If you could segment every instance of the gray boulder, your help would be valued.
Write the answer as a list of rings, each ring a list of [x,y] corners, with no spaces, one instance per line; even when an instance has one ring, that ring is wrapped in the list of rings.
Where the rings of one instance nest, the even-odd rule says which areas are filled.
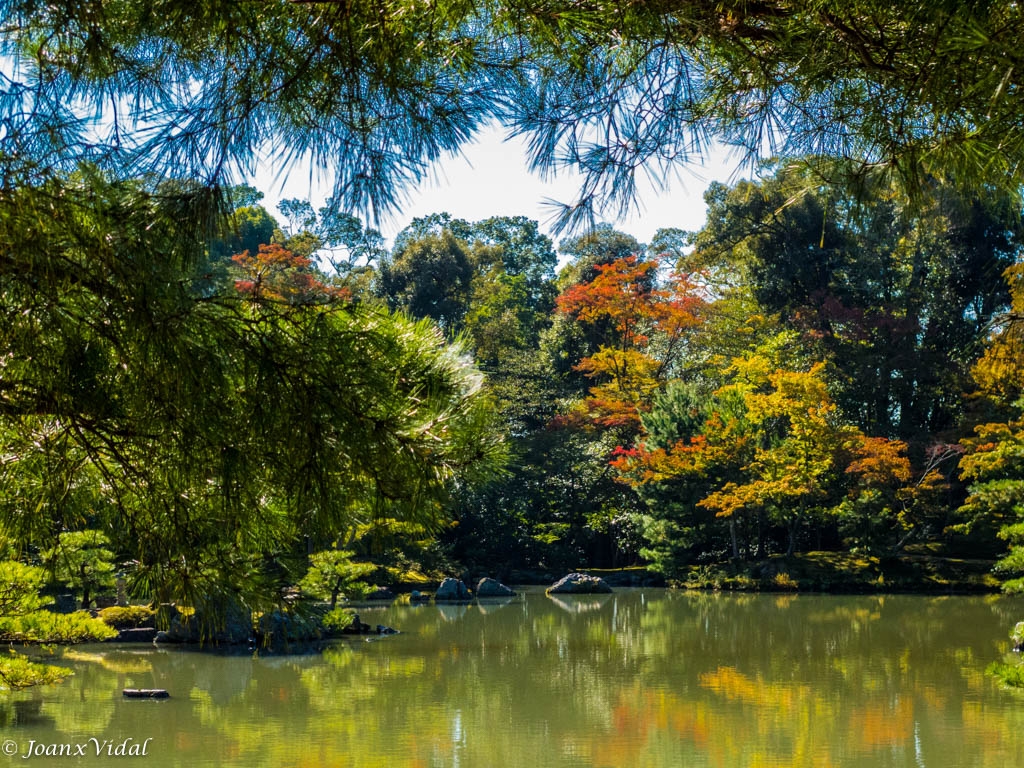
[[[476,587],[475,593],[478,598],[487,597],[510,597],[515,595],[514,591],[505,585],[494,579],[490,578],[482,578],[478,583]]]
[[[571,573],[561,579],[545,591],[551,594],[596,594],[611,593],[612,589],[602,578],[580,573]]]
[[[471,599],[468,589],[462,581],[451,577],[443,579],[434,596],[435,601],[467,601]]]

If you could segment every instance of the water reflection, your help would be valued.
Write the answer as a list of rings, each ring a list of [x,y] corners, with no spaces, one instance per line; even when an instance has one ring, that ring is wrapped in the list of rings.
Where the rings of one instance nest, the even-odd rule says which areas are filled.
[[[96,647],[72,650],[65,661],[77,674],[61,687],[9,696],[0,702],[0,724],[21,743],[90,738],[155,738],[147,766],[257,766],[522,766],[999,766],[1024,763],[1024,702],[998,689],[983,668],[1008,650],[1007,630],[1022,610],[1018,600],[972,598],[759,596],[674,593],[647,589],[592,598],[551,598],[539,593],[484,605],[396,606],[363,610],[363,621],[398,627],[403,633],[371,644],[358,639],[337,644],[321,655],[264,657]],[[174,698],[164,702],[121,700],[123,687],[166,687]]]
[[[592,595],[565,596],[550,594],[548,597],[554,605],[569,613],[585,613],[598,610],[611,600],[612,596],[608,594]]]

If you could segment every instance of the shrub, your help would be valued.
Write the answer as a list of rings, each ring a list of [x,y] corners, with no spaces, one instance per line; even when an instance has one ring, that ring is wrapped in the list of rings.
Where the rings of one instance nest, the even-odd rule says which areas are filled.
[[[147,606],[139,605],[131,605],[129,606],[115,606],[103,609],[98,612],[98,616],[105,624],[118,630],[138,627],[151,620],[155,616],[155,611]]]
[[[780,590],[797,590],[799,586],[798,582],[791,577],[787,572],[780,572],[776,574],[772,580],[772,588]]]
[[[347,628],[353,623],[354,615],[350,610],[339,608],[335,608],[326,614],[323,618],[322,622],[324,627],[330,630],[338,632],[342,631]]]
[[[995,662],[986,669],[987,674],[993,676],[999,680],[1003,685],[1014,688],[1024,689],[1024,664],[1019,663],[1011,664]]]
[[[7,642],[32,643],[78,643],[104,640],[117,636],[117,631],[100,620],[93,618],[87,611],[79,611],[69,614],[58,614],[47,611],[37,611],[23,616],[7,617],[0,619],[0,640]]]

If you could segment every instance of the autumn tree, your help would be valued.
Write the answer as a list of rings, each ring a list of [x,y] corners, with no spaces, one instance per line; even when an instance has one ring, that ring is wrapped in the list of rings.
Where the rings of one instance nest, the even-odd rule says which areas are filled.
[[[1009,548],[997,565],[997,571],[1005,578],[1004,589],[1011,592],[1024,592],[1024,421],[1021,417],[1024,401],[1021,397],[1024,385],[1024,357],[1021,353],[1022,329],[1021,317],[1024,310],[1024,273],[1018,264],[1005,271],[1012,299],[1010,308],[995,320],[985,352],[972,371],[979,388],[978,394],[992,403],[996,413],[1004,413],[1004,419],[976,425],[973,435],[962,439],[961,447],[965,452],[959,463],[960,477],[969,483],[969,495],[959,512],[965,519],[964,529],[981,529],[1007,542]]]
[[[636,255],[629,255],[604,264],[596,264],[594,279],[568,287],[557,299],[558,309],[585,325],[600,325],[606,329],[605,339],[597,351],[581,360],[575,367],[595,382],[585,407],[599,426],[635,428],[639,427],[641,411],[646,409],[654,393],[663,383],[675,360],[685,332],[697,324],[697,313],[702,301],[692,293],[686,275],[672,274],[662,287],[658,287],[656,273],[661,263],[658,258],[642,259]]]
[[[996,278],[1016,257],[1022,232],[1020,216],[1003,198],[968,199],[945,186],[929,186],[929,200],[912,206],[889,187],[830,187],[786,164],[762,181],[712,186],[705,197],[709,204],[709,222],[693,239],[696,251],[680,258],[730,273],[746,283],[757,310],[802,333],[817,355],[834,361],[833,390],[836,401],[847,417],[869,433],[927,443],[927,435],[954,428],[963,410],[961,393],[970,388],[967,373],[976,356],[988,322],[1009,300],[1004,287]]]
[[[890,555],[915,537],[936,533],[935,507],[944,485],[939,458],[923,470],[912,468],[903,442],[867,437],[843,418],[828,390],[825,364],[813,363],[804,370],[778,367],[783,359],[797,365],[802,357],[795,333],[787,332],[743,357],[734,358],[726,370],[724,385],[712,392],[674,381],[643,418],[644,431],[633,446],[618,450],[612,464],[647,503],[642,517],[648,555],[660,570],[670,573],[702,552],[712,552],[726,543],[733,557],[764,557],[778,534],[788,555],[794,554],[800,541],[837,544],[840,536],[847,546]]]
[[[247,250],[232,256],[232,261],[243,276],[235,281],[235,288],[240,293],[256,302],[272,300],[295,304],[311,304],[346,300],[351,294],[347,288],[328,285],[324,276],[312,267],[311,259],[294,253],[278,244],[260,245],[257,254],[252,254]]]

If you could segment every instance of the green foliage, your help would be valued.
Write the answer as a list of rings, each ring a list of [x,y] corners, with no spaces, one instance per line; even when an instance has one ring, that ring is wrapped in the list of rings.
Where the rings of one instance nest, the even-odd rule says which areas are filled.
[[[837,403],[848,418],[872,435],[907,439],[952,428],[962,412],[962,398],[948,394],[970,390],[969,372],[991,320],[1008,302],[1008,293],[995,277],[1014,261],[1024,232],[1020,214],[1004,196],[961,197],[948,186],[931,185],[928,200],[911,204],[894,189],[883,186],[864,189],[821,185],[820,179],[783,164],[774,175],[757,182],[741,182],[730,188],[715,184],[706,193],[709,209],[707,225],[694,237],[696,252],[683,258],[703,268],[741,276],[762,314],[779,316],[782,324],[799,332],[812,353],[832,362],[831,386]]]
[[[333,612],[340,597],[349,600],[359,600],[369,593],[371,587],[361,579],[376,571],[376,566],[371,563],[357,563],[351,561],[352,552],[341,550],[327,550],[310,555],[310,567],[298,586],[303,592],[315,598],[329,600]]]
[[[54,530],[98,527],[116,537],[110,549],[137,559],[132,588],[161,602],[179,600],[195,606],[225,604],[241,595],[254,607],[275,601],[282,587],[294,582],[295,551],[306,535],[326,540],[386,506],[390,516],[436,527],[451,483],[501,463],[502,447],[482,379],[461,349],[444,344],[430,324],[413,322],[373,307],[334,302],[303,305],[245,299],[234,290],[211,294],[203,277],[205,241],[179,224],[199,198],[156,193],[135,182],[114,182],[84,171],[79,177],[0,194],[0,236],[9,246],[0,279],[5,315],[0,327],[0,348],[5,350],[4,386],[0,391],[0,425],[5,459],[0,468],[0,525],[23,545],[50,547]]]
[[[553,287],[550,282],[554,279],[557,258],[550,238],[540,232],[537,222],[522,216],[499,216],[472,223],[467,239],[476,247],[482,246],[496,250],[504,275],[514,279],[521,278],[526,295],[524,303],[528,309],[538,312],[550,311],[553,306]]]
[[[996,678],[1004,685],[1013,688],[1024,689],[1024,662],[1019,658],[1014,662],[995,662],[986,669],[987,674]],[[1010,633],[1010,638],[1014,645],[1014,651],[1019,652],[1024,646],[1024,621],[1017,623]]]
[[[1001,684],[1014,688],[1024,688],[1024,660],[1017,658],[1015,662],[1009,663],[996,662],[990,665],[985,672],[998,680]],[[1024,622],[1018,622],[1010,633],[1010,639],[1014,645],[1014,650],[1019,653],[1024,646]]]
[[[46,572],[41,568],[24,564],[16,561],[0,561],[0,617],[7,618],[19,617],[37,612],[50,602],[38,593],[46,582]]]
[[[344,285],[351,287],[357,275],[381,259],[385,254],[382,235],[372,228],[365,228],[359,218],[343,211],[329,203],[315,212],[307,200],[287,199],[280,202],[278,208],[288,222],[286,231],[282,233],[282,245],[303,257],[311,257],[315,254],[322,255]]]
[[[42,644],[53,643],[66,644],[103,641],[117,636],[117,630],[98,618],[93,618],[88,611],[79,611],[68,614],[59,614],[43,610],[15,617],[0,617],[0,641],[8,642]]]
[[[111,627],[118,629],[127,629],[141,626],[154,619],[156,612],[152,608],[142,605],[130,605],[126,606],[111,606],[98,611],[98,618]]]
[[[46,579],[46,572],[41,568],[14,561],[0,561],[0,642],[17,643],[71,643],[103,640],[117,635],[116,631],[84,612],[62,615],[42,609],[49,601],[40,596],[39,591]],[[16,690],[37,685],[56,683],[71,673],[64,669],[32,662],[12,650],[10,656],[0,657],[0,689]]]
[[[96,593],[104,588],[113,587],[115,583],[115,575],[114,554],[107,548],[110,543],[106,535],[96,529],[61,533],[52,549],[46,553],[44,559],[53,571],[57,580],[66,585],[82,592],[82,608],[87,609]]]
[[[979,425],[974,438],[965,438],[962,442],[966,452],[960,462],[960,477],[970,482],[968,498],[958,511],[967,519],[966,528],[996,529],[1000,538],[1009,542],[1009,552],[996,564],[996,572],[1005,579],[1004,590],[1011,592],[1024,592],[1024,423],[1016,420],[1005,423],[994,423]]]
[[[324,616],[322,620],[323,627],[336,632],[341,632],[351,626],[355,618],[355,614],[350,609],[334,608]]]
[[[1002,685],[1013,688],[1024,689],[1024,664],[1019,662],[1015,663],[992,662],[986,669],[986,674],[995,677]]]
[[[415,317],[432,319],[452,339],[461,328],[470,298],[473,269],[467,245],[446,228],[438,235],[427,235],[420,239],[412,240],[400,250],[396,250],[391,260],[380,265],[379,292],[392,310],[403,309]]]
[[[189,3],[173,0],[91,3],[0,0],[6,86],[0,93],[0,368],[0,534],[21,552],[48,552],[61,579],[90,595],[110,582],[108,551],[138,560],[132,588],[160,600],[267,608],[304,571],[304,542],[386,527],[419,544],[457,511],[462,554],[485,541],[487,558],[515,546],[533,563],[632,555],[638,511],[658,568],[685,556],[748,555],[815,530],[828,544],[882,552],[942,526],[943,486],[927,437],[954,441],[970,367],[990,329],[994,343],[974,375],[1005,410],[1019,383],[1014,366],[1019,306],[990,326],[1008,296],[994,276],[1018,260],[1024,146],[1016,59],[1024,18],[1016,3],[741,2],[540,4],[518,2]],[[557,226],[592,224],[601,209],[624,212],[634,200],[638,171],[658,178],[717,139],[782,158],[758,181],[709,190],[709,224],[697,235],[665,230],[651,249],[603,225],[561,244],[572,262],[559,278],[566,311],[552,318],[554,251],[533,221],[499,216],[472,224],[441,213],[412,222],[385,260],[380,236],[351,213],[387,214],[435,161],[495,120],[527,139],[530,166],[543,173],[571,165],[583,173],[579,199],[558,210]],[[1012,433],[967,446],[968,512],[1009,541],[1006,576],[1021,572],[1019,480]],[[330,203],[317,212],[304,200],[285,200],[280,230],[251,186],[223,187],[268,144],[337,168]],[[684,333],[656,261],[673,260],[699,310],[700,332]],[[78,560],[52,549],[59,532],[106,531],[110,545],[65,544]],[[504,455],[496,418],[509,429],[516,465],[497,477]],[[227,258],[245,252],[243,286],[228,286]],[[413,322],[371,305],[371,287],[388,307],[431,322]],[[492,375],[497,395],[488,395],[469,353]],[[614,458],[639,490],[616,482],[607,459]],[[264,285],[272,261],[289,277],[282,285]],[[336,275],[315,272],[314,254],[332,261]]]

